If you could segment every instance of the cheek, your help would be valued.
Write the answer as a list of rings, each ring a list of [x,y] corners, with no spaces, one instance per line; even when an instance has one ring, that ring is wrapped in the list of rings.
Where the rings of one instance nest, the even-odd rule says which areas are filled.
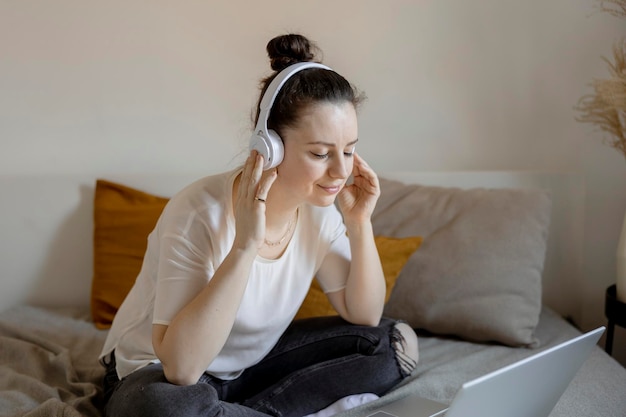
[[[312,159],[305,155],[298,155],[285,160],[286,168],[290,173],[300,177],[310,177],[315,176],[317,172],[323,171],[323,164],[319,161]]]
[[[311,162],[301,158],[291,158],[285,160],[278,168],[280,182],[286,185],[299,187],[304,183],[309,182],[311,178],[315,177],[313,165]]]

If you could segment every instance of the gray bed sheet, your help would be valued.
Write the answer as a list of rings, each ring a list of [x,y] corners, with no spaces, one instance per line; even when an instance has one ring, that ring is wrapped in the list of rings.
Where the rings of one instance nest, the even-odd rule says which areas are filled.
[[[0,416],[100,416],[101,389],[100,385],[104,370],[96,361],[106,335],[106,331],[96,329],[90,321],[88,312],[80,309],[49,309],[26,306],[21,306],[0,313]],[[496,345],[470,343],[461,340],[430,336],[420,336],[420,363],[413,375],[387,395],[374,402],[340,413],[337,417],[351,417],[389,401],[413,393],[446,403],[450,402],[462,383],[523,358],[575,336],[581,333],[549,309],[544,309],[536,333],[542,344],[538,349],[513,348]],[[626,369],[597,347],[574,379],[552,413],[552,417],[591,416],[626,416]]]
[[[451,402],[457,391],[463,383],[510,364],[581,334],[581,332],[551,310],[544,306],[536,333],[541,345],[533,349],[505,347],[501,345],[479,344],[456,339],[433,337],[420,337],[420,360],[416,371],[399,386],[379,400],[341,413],[336,417],[352,417],[396,399],[414,393],[447,404]],[[626,417],[626,369],[603,351],[600,347],[596,347],[589,358],[584,364],[551,413],[549,417],[571,417],[575,416],[604,417]]]

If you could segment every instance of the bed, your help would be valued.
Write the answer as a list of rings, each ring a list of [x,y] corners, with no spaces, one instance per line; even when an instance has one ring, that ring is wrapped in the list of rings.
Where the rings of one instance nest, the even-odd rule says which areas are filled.
[[[579,175],[566,173],[520,172],[424,173],[381,173],[382,195],[373,218],[376,236],[391,239],[386,248],[379,247],[390,289],[385,314],[407,320],[420,334],[420,363],[409,379],[378,400],[341,412],[339,417],[349,417],[413,392],[448,404],[462,383],[581,334],[575,323],[580,322],[583,281],[581,271],[584,186]],[[106,181],[74,175],[0,177],[2,248],[0,259],[3,269],[0,297],[0,416],[100,416],[102,368],[97,361],[110,321],[129,284],[120,285],[118,277],[130,274],[141,258],[141,249],[129,248],[128,228],[149,228],[146,218],[155,216],[174,192],[201,175],[195,173],[170,175],[101,175]],[[597,346],[565,392],[550,416],[626,416],[626,370]],[[102,270],[118,256],[124,256],[127,270]],[[406,246],[411,238],[419,237],[419,245]],[[120,245],[111,247],[111,238]]]

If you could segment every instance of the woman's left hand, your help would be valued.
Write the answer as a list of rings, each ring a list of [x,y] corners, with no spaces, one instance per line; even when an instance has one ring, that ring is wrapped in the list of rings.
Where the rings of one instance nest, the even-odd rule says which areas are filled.
[[[346,226],[355,225],[359,225],[371,221],[371,217],[380,194],[380,187],[378,178],[376,174],[366,162],[356,153],[354,153],[353,176],[353,183],[345,186],[338,196],[339,206],[342,212]]]

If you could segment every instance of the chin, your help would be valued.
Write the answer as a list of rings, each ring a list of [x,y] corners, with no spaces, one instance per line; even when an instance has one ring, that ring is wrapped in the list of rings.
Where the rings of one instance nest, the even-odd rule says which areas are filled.
[[[312,205],[320,207],[326,207],[330,206],[334,204],[336,200],[336,196],[331,196],[333,197],[330,197],[315,199],[315,201],[311,202]]]

